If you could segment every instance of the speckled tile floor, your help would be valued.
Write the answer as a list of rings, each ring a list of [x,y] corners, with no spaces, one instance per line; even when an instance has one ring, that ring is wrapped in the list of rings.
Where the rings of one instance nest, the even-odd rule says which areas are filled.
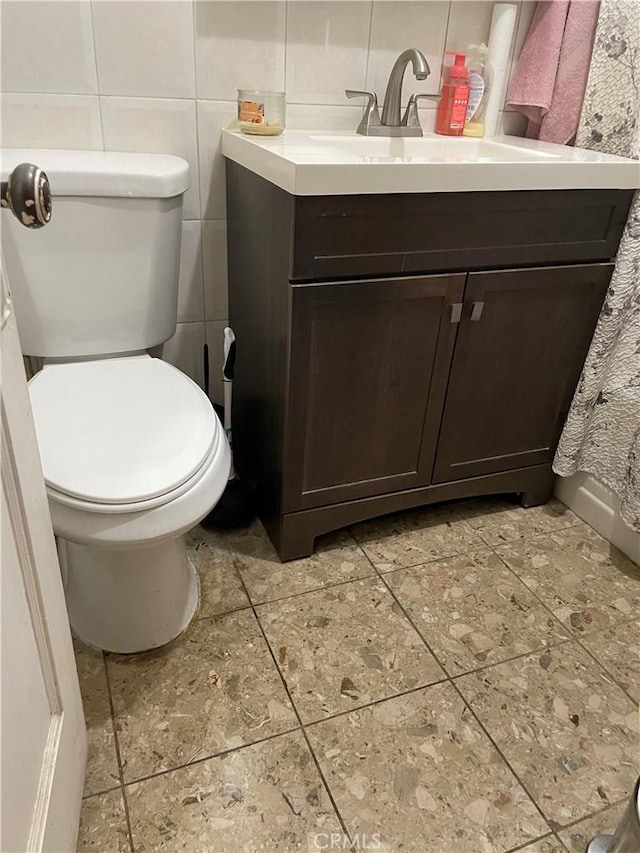
[[[89,735],[89,759],[78,851],[225,853],[356,850],[392,853],[489,853],[520,850],[530,853],[582,853],[590,837],[615,828],[640,769],[637,707],[640,679],[640,570],[558,502],[528,510],[501,498],[462,502],[367,522],[322,538],[313,557],[281,565],[260,524],[242,531],[214,535],[197,527],[188,542],[201,576],[201,607],[187,633],[162,650],[135,656],[106,655],[78,646],[77,658]]]

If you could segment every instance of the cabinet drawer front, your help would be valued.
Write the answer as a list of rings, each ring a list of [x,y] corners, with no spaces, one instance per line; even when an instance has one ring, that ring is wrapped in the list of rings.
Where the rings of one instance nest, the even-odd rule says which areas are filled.
[[[445,275],[419,278],[293,286],[293,321],[285,466],[284,501],[287,512],[429,483],[446,380],[457,325],[451,322],[451,304],[461,301],[465,275]]]
[[[343,277],[406,274],[437,271],[522,266],[535,264],[609,260],[615,255],[633,193],[625,190],[573,190],[569,191],[535,191],[315,197],[297,197],[295,203],[295,235],[291,279],[297,281]]]
[[[551,462],[589,346],[613,268],[612,264],[590,265],[470,274],[466,288],[462,322],[458,333],[445,405],[434,471],[434,482],[439,483]]]

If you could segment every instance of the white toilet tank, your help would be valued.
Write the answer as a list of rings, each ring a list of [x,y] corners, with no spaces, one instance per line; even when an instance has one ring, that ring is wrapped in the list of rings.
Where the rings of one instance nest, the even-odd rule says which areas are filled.
[[[105,355],[145,349],[168,340],[175,332],[183,201],[183,195],[189,186],[189,167],[184,159],[170,155],[25,149],[4,149],[1,153],[2,181],[20,162],[31,162],[42,168],[49,177],[53,205],[51,221],[41,230],[26,229],[6,211],[2,215],[2,246],[14,302],[22,349],[26,355],[53,357]]]

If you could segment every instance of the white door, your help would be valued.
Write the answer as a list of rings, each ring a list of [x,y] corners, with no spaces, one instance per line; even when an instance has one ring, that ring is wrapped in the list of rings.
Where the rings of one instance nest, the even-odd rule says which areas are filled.
[[[4,853],[25,853],[29,851],[51,851],[69,853],[75,850],[86,760],[86,731],[61,578],[27,390],[24,368],[8,286],[0,271],[1,386],[2,495],[1,584],[1,767],[0,850]]]

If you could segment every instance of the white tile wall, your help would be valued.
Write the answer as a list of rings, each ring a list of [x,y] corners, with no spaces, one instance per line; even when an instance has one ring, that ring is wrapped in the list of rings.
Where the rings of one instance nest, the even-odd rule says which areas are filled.
[[[3,92],[35,92],[75,94],[94,94],[98,92],[90,5],[88,0],[67,0],[63,2],[51,2],[47,0],[3,0],[0,14],[3,33],[0,66]]]
[[[203,262],[204,274],[208,284],[205,293],[205,317],[206,321],[225,320],[228,316],[228,309],[226,220],[204,220],[203,225]]]
[[[201,321],[203,317],[204,305],[202,221],[196,220],[185,220],[183,224],[178,299],[178,323],[187,322]]]
[[[478,44],[487,41],[493,9],[493,3],[476,2],[478,0],[459,0],[451,5],[446,37],[446,49],[450,49],[464,51],[470,43]]]
[[[110,0],[92,0],[95,44],[100,94],[168,98],[195,98],[193,19],[192,3],[182,0],[127,0],[121,3]],[[54,1],[51,5],[60,5]]]
[[[284,91],[285,59],[285,35],[286,3],[282,0],[258,0],[233,2],[198,0],[195,4],[195,34],[197,97],[211,100],[232,100],[236,98],[238,88],[259,88],[275,91]]]
[[[104,148],[98,96],[24,93],[3,93],[0,97],[1,124],[0,143],[1,147],[39,147],[65,149],[98,150]]]
[[[366,77],[371,10],[371,2],[343,2],[294,0],[288,4],[286,41],[286,91],[290,103],[323,104],[344,104],[344,88],[363,89]]]
[[[219,400],[223,331],[228,311],[225,244],[226,224],[224,165],[220,150],[220,130],[234,121],[237,87],[286,88],[289,128],[356,129],[362,108],[344,98],[344,88],[375,87],[382,101],[389,71],[401,49],[416,46],[426,54],[432,73],[427,81],[418,84],[408,71],[404,91],[438,91],[444,47],[460,49],[487,38],[494,0],[195,0],[1,0],[1,144],[6,147],[43,147],[163,152],[181,155],[191,163],[191,187],[185,199],[177,331],[164,347],[164,356],[199,382],[203,382],[203,345],[209,343],[212,397]],[[516,0],[521,6],[516,48],[521,48],[535,4],[534,0]],[[504,112],[506,132],[522,132],[522,121],[518,113]],[[433,130],[435,107],[419,111],[425,130]]]
[[[221,150],[221,130],[232,123],[236,116],[236,102],[212,101],[200,100],[197,104],[197,115],[199,144],[200,190],[203,219],[222,219],[226,217],[225,166]]]

